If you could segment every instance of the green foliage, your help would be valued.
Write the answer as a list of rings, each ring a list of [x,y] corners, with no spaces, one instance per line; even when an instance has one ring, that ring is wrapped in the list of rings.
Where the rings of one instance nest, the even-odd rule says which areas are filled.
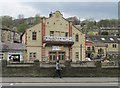
[[[67,67],[71,67],[71,63],[70,60],[67,60],[65,63],[66,68]]]
[[[95,35],[94,32],[90,31],[89,33],[88,31],[88,35],[94,36]]]
[[[40,61],[38,60],[34,60],[34,66],[38,66],[39,68],[40,64]]]
[[[8,27],[12,28],[13,22],[12,17],[8,16],[1,16],[2,20],[2,26],[4,27]]]
[[[100,20],[97,24],[98,27],[117,27],[118,25],[118,20],[116,19],[104,19]]]
[[[120,26],[120,24],[119,26],[120,20],[116,19],[101,19],[101,20],[97,22],[93,19],[87,19],[85,20],[80,23],[82,28],[82,32],[85,33],[87,33],[91,31],[98,31],[99,33],[100,29],[99,31],[100,27],[116,27]],[[106,32],[105,35],[107,35]],[[103,34],[104,34],[104,33],[103,32]]]
[[[70,22],[71,20],[74,25],[79,25],[80,24],[80,20],[75,16],[73,17],[69,17],[68,19]]]
[[[36,24],[40,23],[40,17],[41,16],[37,15],[35,17],[35,22]]]
[[[94,19],[87,19],[83,21],[82,20],[81,25],[83,29],[84,34],[85,33],[96,30],[97,29],[96,22]]]
[[[25,30],[28,26],[26,23],[20,23],[22,24],[18,24],[17,27],[18,32],[24,32]]]

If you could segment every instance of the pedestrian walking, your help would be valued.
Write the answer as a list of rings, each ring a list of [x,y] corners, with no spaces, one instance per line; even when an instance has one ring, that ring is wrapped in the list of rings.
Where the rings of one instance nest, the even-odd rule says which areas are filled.
[[[56,66],[55,73],[53,77],[59,76],[57,77],[62,78],[61,74],[61,70],[62,70],[59,63],[59,60],[56,61]]]

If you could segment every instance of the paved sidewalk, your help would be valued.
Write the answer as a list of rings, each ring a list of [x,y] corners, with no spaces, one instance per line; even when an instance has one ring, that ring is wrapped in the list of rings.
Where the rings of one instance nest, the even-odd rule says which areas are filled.
[[[118,78],[116,77],[111,78],[107,77],[90,77],[92,78],[87,77],[75,78],[76,77],[71,78],[73,77],[69,78],[71,77],[64,77],[60,79],[61,78],[55,78],[45,77],[47,78],[36,77],[32,78],[34,77],[3,77],[2,80],[3,83],[12,83],[10,82],[15,83],[107,83],[114,82],[118,82]]]

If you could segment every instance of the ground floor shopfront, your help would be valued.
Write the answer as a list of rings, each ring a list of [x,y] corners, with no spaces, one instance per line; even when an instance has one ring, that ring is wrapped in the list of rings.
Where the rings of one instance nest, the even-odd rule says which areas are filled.
[[[57,61],[55,60],[60,60],[61,63],[63,63],[67,60],[71,60],[72,58],[72,50],[71,45],[59,45],[61,44],[57,45],[53,45],[49,44],[50,45],[46,45],[45,47],[36,46],[38,47],[27,47],[28,60],[33,61],[37,59],[42,62],[49,63],[50,62],[51,63]]]
[[[61,63],[63,63],[67,60],[69,60],[73,62],[76,62],[81,60],[84,61],[85,59],[85,49],[81,48],[78,46],[74,46],[71,44],[49,44],[45,43],[47,44],[43,47],[44,46],[27,46],[27,53],[28,59],[29,61],[33,61],[37,59],[38,60],[41,62],[46,63],[51,63],[57,61],[55,60],[60,60]]]

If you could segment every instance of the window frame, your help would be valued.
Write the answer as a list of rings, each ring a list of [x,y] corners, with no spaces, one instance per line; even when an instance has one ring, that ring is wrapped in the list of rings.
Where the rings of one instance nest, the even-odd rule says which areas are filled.
[[[32,40],[37,40],[37,32],[32,32]]]
[[[50,31],[50,36],[54,36],[54,31]]]
[[[79,59],[79,52],[75,52],[75,58],[78,59]]]
[[[79,35],[77,33],[75,36],[75,41],[78,42],[79,42]]]

